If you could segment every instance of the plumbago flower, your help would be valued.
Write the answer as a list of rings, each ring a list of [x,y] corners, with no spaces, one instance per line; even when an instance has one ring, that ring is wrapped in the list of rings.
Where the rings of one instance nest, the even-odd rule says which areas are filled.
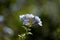
[[[31,34],[33,33],[29,32],[30,29],[31,31],[30,27],[35,24],[37,24],[41,26],[42,26],[42,22],[40,18],[39,17],[32,14],[26,14],[24,15],[20,15],[20,21],[24,23],[22,24],[26,26],[22,26],[25,28],[26,32],[26,33],[19,35],[18,35],[20,38],[20,40],[24,40],[26,36],[26,35]],[[27,26],[29,27],[24,27]],[[24,36],[23,37],[23,35],[24,35]]]
[[[31,25],[31,26],[36,23],[37,23],[41,26],[42,26],[42,22],[40,18],[37,16],[32,15],[34,14],[26,14],[24,15],[20,15],[20,21],[22,21],[24,25],[28,26]]]

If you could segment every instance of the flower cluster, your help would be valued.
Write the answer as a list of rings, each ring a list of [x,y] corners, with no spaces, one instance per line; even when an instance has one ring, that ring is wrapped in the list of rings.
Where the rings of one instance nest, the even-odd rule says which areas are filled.
[[[27,25],[31,25],[37,23],[41,26],[42,26],[42,22],[40,18],[39,17],[32,14],[26,14],[24,15],[20,15],[20,21],[22,21],[24,25],[29,26]]]

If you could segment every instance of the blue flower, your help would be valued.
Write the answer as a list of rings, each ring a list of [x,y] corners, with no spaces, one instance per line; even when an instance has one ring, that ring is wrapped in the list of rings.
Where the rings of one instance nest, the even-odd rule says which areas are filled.
[[[3,30],[6,34],[13,35],[14,33],[14,31],[10,28],[6,26],[3,28]]]
[[[22,20],[24,25],[29,25],[31,23],[29,22],[32,21],[32,25],[33,24],[37,22],[40,26],[42,26],[42,22],[40,18],[37,16],[32,15],[34,14],[24,14],[26,15],[21,15],[20,18],[21,22]],[[32,20],[30,20],[30,19],[31,19]]]
[[[24,20],[23,23],[25,25],[29,25],[29,20]]]
[[[34,19],[38,22],[40,22],[40,18],[37,16],[35,16]]]
[[[20,21],[23,21],[25,16],[26,15],[21,15],[20,17]]]
[[[38,16],[34,16],[36,17],[34,18],[37,23],[41,26],[42,26],[42,22],[40,18]]]
[[[26,14],[25,17],[28,18],[34,18],[34,15],[30,14]]]
[[[42,22],[37,23],[41,26],[42,26]]]

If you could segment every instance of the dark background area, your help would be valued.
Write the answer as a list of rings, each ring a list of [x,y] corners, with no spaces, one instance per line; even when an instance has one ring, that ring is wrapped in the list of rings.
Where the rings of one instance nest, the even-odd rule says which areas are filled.
[[[0,40],[19,40],[18,34],[22,34],[26,31],[25,30],[22,26],[23,24],[20,22],[19,17],[20,15],[25,14],[33,14],[39,16],[41,18],[43,26],[41,28],[38,24],[31,27],[31,31],[29,32],[32,32],[33,35],[28,35],[26,38],[26,40],[60,40],[60,0],[0,0]],[[7,32],[7,30],[8,30],[8,31]]]

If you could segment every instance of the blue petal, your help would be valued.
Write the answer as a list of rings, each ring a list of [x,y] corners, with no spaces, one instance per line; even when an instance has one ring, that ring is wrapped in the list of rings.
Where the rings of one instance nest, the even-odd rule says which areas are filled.
[[[25,25],[29,25],[29,20],[24,20],[23,24]]]
[[[26,15],[21,15],[20,17],[20,21],[23,21],[25,16]]]
[[[35,16],[35,20],[38,22],[40,22],[40,18],[37,16]]]
[[[37,23],[41,26],[42,26],[42,22]]]
[[[28,18],[33,18],[35,16],[31,14],[26,14],[25,17]]]

